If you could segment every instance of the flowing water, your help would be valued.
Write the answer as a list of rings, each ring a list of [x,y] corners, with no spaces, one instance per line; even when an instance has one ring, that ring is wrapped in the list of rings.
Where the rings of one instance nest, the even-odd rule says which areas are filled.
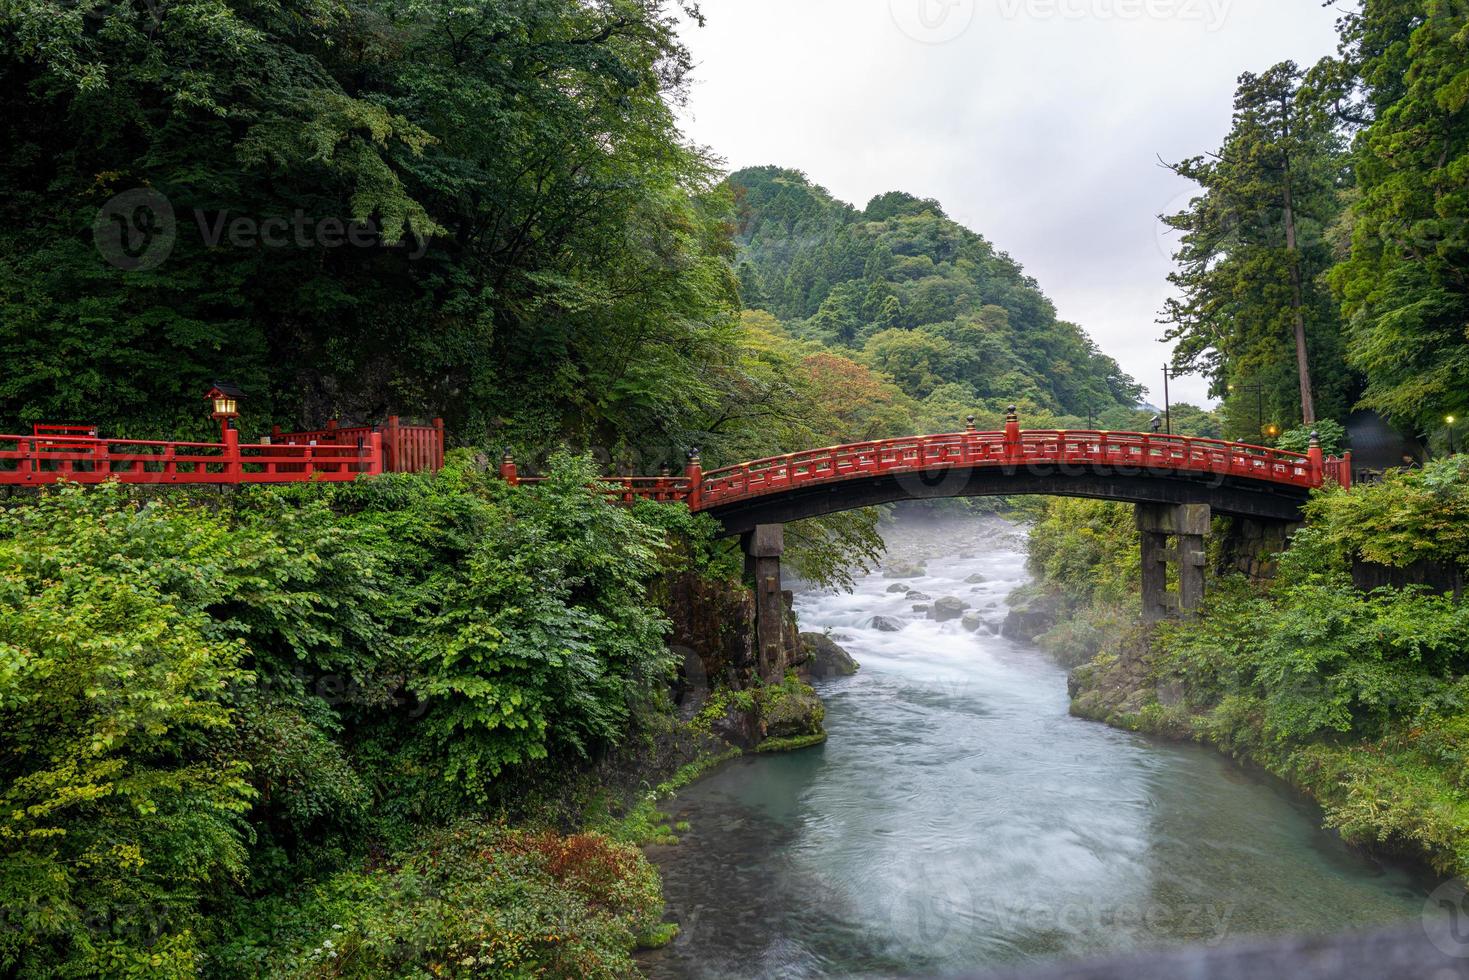
[[[997,517],[902,523],[888,532],[889,560],[927,559],[925,575],[894,580],[879,573],[861,581],[854,595],[800,592],[795,605],[804,631],[830,631],[864,666],[859,676],[822,683],[830,742],[794,755],[741,759],[682,793],[665,809],[692,826],[677,846],[656,849],[671,915],[683,929],[673,944],[643,960],[652,977],[795,977],[944,973],[1049,958],[1072,958],[1138,948],[1226,942],[1255,934],[1332,932],[1418,917],[1427,883],[1349,851],[1319,824],[1319,811],[1272,782],[1252,776],[1210,749],[1162,742],[1069,717],[1065,672],[1032,647],[924,617],[905,596],[887,591],[899,581],[935,598],[957,595],[997,627],[1007,594],[1026,581],[1023,532]],[[880,614],[905,624],[900,632],[881,632],[872,623]]]

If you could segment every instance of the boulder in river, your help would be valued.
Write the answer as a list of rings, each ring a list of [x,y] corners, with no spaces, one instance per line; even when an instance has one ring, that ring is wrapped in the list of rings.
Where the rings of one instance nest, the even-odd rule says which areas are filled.
[[[1060,615],[1062,603],[1059,597],[1043,592],[1028,590],[1020,590],[1008,600],[1014,605],[1005,620],[1001,632],[1004,637],[1030,642],[1056,625]]]
[[[970,632],[978,632],[985,624],[982,616],[978,613],[971,612],[964,615],[962,619],[962,624],[964,628]]]
[[[930,612],[931,607],[927,604],[916,604],[912,607],[915,614],[926,615]]]
[[[959,619],[970,609],[969,605],[956,597],[951,596],[939,599],[933,605],[931,613],[932,617],[939,622],[944,622]]]
[[[796,690],[783,685],[770,687],[763,693],[760,704],[760,719],[764,736],[768,739],[786,739],[823,734],[824,707],[814,691],[804,685]]]
[[[983,574],[976,573],[965,579],[966,583],[972,585],[983,584],[989,581]]]
[[[932,597],[920,591],[910,591],[906,594],[905,598],[910,601],[915,602],[924,602],[931,601]]]
[[[921,577],[926,574],[926,562],[896,561],[884,568],[884,577],[890,579],[904,579]]]
[[[824,679],[835,677],[851,676],[859,671],[859,664],[831,636],[820,633],[803,633],[800,638],[806,657],[804,668],[812,679]]]
[[[885,616],[874,616],[868,626],[878,632],[891,633],[901,632],[905,625],[898,621]]]
[[[888,587],[886,591],[891,594],[901,594],[910,591],[910,586],[903,583],[897,583]]]

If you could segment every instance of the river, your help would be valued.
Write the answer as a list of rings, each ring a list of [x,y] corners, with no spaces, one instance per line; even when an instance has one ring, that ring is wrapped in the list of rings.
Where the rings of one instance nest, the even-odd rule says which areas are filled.
[[[802,591],[795,602],[803,631],[830,631],[864,666],[858,676],[818,685],[827,706],[828,744],[793,755],[740,759],[680,794],[663,809],[691,825],[677,846],[653,849],[680,937],[642,962],[654,978],[811,977],[942,973],[1052,958],[1072,958],[1138,948],[1226,942],[1255,934],[1331,932],[1416,918],[1424,908],[1425,881],[1350,851],[1319,825],[1319,811],[1272,781],[1253,776],[1210,749],[1155,740],[1069,717],[1065,672],[1029,645],[927,619],[890,588],[899,581],[933,597],[958,596],[995,624],[1004,617],[1006,595],[1026,581],[1023,530],[995,517],[907,519],[886,531],[890,561],[926,559],[925,575],[895,580],[879,572],[860,581],[853,595]],[[872,628],[878,614],[906,624],[894,634]]]

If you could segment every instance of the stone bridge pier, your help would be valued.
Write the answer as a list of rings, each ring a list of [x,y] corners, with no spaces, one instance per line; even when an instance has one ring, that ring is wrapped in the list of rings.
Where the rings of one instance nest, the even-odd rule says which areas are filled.
[[[1154,622],[1179,614],[1187,615],[1198,609],[1203,600],[1205,567],[1207,563],[1206,540],[1211,530],[1212,510],[1208,504],[1136,504],[1136,521],[1141,540],[1142,588],[1142,609],[1145,622]],[[1177,592],[1169,590],[1169,565],[1176,568]]]
[[[745,557],[745,576],[754,586],[759,675],[765,681],[778,681],[784,673],[784,617],[785,613],[781,575],[781,560],[784,549],[784,524],[767,524],[758,526],[740,538]]]

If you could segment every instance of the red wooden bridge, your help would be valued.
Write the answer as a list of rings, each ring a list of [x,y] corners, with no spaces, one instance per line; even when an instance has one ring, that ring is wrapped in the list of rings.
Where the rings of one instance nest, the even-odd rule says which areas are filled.
[[[1013,412],[1002,432],[967,431],[843,445],[750,462],[705,473],[696,451],[681,475],[606,478],[610,495],[625,500],[646,499],[685,503],[692,511],[712,513],[734,534],[757,526],[906,498],[1034,493],[1099,497],[1145,503],[1210,503],[1218,512],[1283,519],[1298,511],[1307,493],[1329,480],[1350,485],[1351,457],[1326,459],[1317,446],[1304,454],[1217,440],[1133,432],[1023,430]],[[227,424],[218,443],[107,439],[88,426],[38,426],[30,435],[0,435],[0,486],[41,486],[62,480],[90,484],[113,480],[130,484],[232,484],[347,481],[380,473],[436,470],[443,462],[443,422],[406,426],[393,416],[383,426],[343,428],[331,422],[321,430],[285,433],[278,428],[263,442],[244,444]],[[507,453],[499,472],[510,483],[530,483]]]
[[[1139,503],[1206,503],[1222,514],[1285,520],[1296,518],[1309,492],[1330,481],[1351,486],[1351,456],[1327,458],[1316,444],[1306,454],[1210,439],[1131,432],[1022,430],[1013,411],[1003,432],[979,432],[973,426],[961,433],[919,436],[844,445],[765,459],[705,472],[695,450],[683,474],[654,477],[608,477],[609,494],[627,502],[642,499],[683,502],[693,511],[713,514],[730,533],[747,533],[755,527],[903,499],[963,496],[1037,494],[1093,497]],[[514,484],[537,482],[521,475],[508,452],[501,464],[501,477]]]

